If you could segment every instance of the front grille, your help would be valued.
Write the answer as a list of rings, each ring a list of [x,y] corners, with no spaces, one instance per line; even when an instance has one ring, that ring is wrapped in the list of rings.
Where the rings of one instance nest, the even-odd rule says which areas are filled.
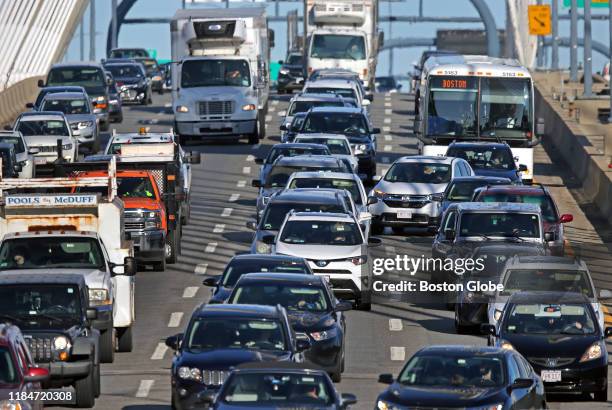
[[[342,270],[344,269],[333,270],[317,269],[313,269],[313,273],[316,274],[330,275],[331,274],[347,274],[349,275],[353,273],[349,270]]]
[[[530,357],[529,361],[539,366],[549,368],[556,368],[566,366],[574,362],[576,359],[571,357],[567,358],[556,358],[534,357]]]
[[[209,370],[201,369],[202,377],[202,383],[206,385],[213,386],[222,385],[228,376],[230,372],[222,370]]]
[[[126,221],[125,220],[124,225],[125,230],[130,231],[139,230],[143,230],[145,226],[145,225],[144,221]]]
[[[199,111],[199,115],[204,116],[212,116],[231,115],[234,111],[234,101],[203,101],[198,103]]]
[[[384,203],[390,207],[399,208],[414,208],[416,209],[421,208],[431,202],[426,195],[410,195],[392,194],[388,194],[383,199]]]
[[[38,149],[40,153],[49,152],[57,152],[57,146],[55,145],[51,146],[31,146],[37,148],[39,148]]]
[[[289,71],[290,75],[294,77],[303,77],[303,71],[300,69],[293,69]]]
[[[44,336],[38,337],[34,336],[32,337],[25,337],[26,343],[33,357],[35,362],[52,362],[52,354],[53,336]]]

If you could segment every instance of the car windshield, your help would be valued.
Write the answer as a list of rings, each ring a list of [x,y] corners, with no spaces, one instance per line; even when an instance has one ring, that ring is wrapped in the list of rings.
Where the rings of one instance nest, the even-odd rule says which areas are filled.
[[[482,187],[487,185],[487,181],[454,181],[450,183],[449,188],[447,192],[446,199],[457,202],[470,202],[472,198],[474,192],[477,188]]]
[[[324,212],[341,213],[345,212],[345,208],[340,204],[292,203],[279,203],[271,202],[266,208],[262,217],[262,228],[265,230],[279,230],[287,214],[292,210],[296,212]]]
[[[18,383],[18,376],[16,363],[13,361],[13,357],[10,351],[5,345],[0,348],[0,385],[14,384]]]
[[[315,101],[301,100],[297,100],[292,103],[289,109],[288,114],[289,116],[293,116],[298,113],[306,112],[312,108],[317,107],[344,107],[344,101]]]
[[[356,205],[363,205],[363,202],[358,184],[355,180],[350,179],[332,178],[293,178],[287,188],[291,189],[300,188],[319,188],[340,189],[347,190],[351,195]]]
[[[311,58],[328,59],[339,59],[362,60],[366,58],[365,45],[365,40],[363,36],[349,35],[323,34],[314,34],[310,54]]]
[[[592,314],[587,305],[570,303],[566,304],[536,304],[511,304],[509,311],[503,320],[503,329],[508,333],[513,334],[578,335],[595,334],[595,327],[597,322],[593,319]]]
[[[229,318],[199,318],[193,321],[186,338],[185,347],[190,351],[212,350],[219,349],[246,349],[272,351],[284,351],[288,349],[285,342],[285,336],[280,323],[275,320],[249,319],[237,317]]]
[[[141,77],[143,76],[141,67],[136,64],[112,64],[105,66],[105,69],[111,73],[115,79],[135,77]]]
[[[449,164],[406,162],[398,162],[391,167],[385,176],[384,180],[389,182],[406,183],[443,184],[449,182],[451,178],[451,168]]]
[[[230,262],[226,268],[222,275],[221,284],[226,287],[233,287],[240,277],[246,273],[263,272],[296,273],[301,274],[309,274],[310,272],[305,264],[292,261],[280,260],[258,260],[250,259],[242,260],[238,259]]]
[[[299,54],[293,54],[289,56],[286,63],[289,65],[302,65],[303,63],[303,56]]]
[[[496,212],[467,212],[462,214],[460,224],[460,236],[466,237],[475,236],[518,238],[526,237],[529,238],[540,238],[540,222],[537,214],[510,212],[494,213]]]
[[[508,296],[516,292],[523,291],[554,291],[580,293],[584,295],[588,298],[594,298],[594,291],[588,276],[588,272],[580,270],[571,270],[541,269],[526,269],[510,270],[505,274],[503,283],[504,289],[499,294],[504,296]]]
[[[82,99],[76,99],[72,100],[64,99],[51,99],[53,98],[44,100],[41,110],[44,111],[58,111],[62,112],[67,115],[76,114],[90,114],[90,104],[88,100]]]
[[[289,311],[304,311],[320,313],[329,311],[330,304],[323,288],[316,286],[298,286],[286,284],[246,284],[237,286],[228,302],[235,304],[259,304],[275,306],[280,305],[284,307]]]
[[[339,95],[345,98],[349,98],[356,99],[357,97],[354,89],[350,88],[338,88],[328,87],[312,86],[308,86],[303,92],[307,93],[324,94],[332,94]]]
[[[293,167],[289,166],[277,165],[272,168],[266,180],[265,185],[266,188],[284,188],[292,173],[303,171],[326,171],[343,172],[345,167],[337,167],[313,166],[309,167],[305,166],[297,166]]]
[[[97,238],[60,236],[58,237],[46,236],[40,237],[16,238],[4,240],[0,248],[0,270],[44,268],[80,268],[106,270],[104,255]]]
[[[216,59],[214,60],[187,60],[182,64],[181,77],[181,87],[185,88],[217,86],[234,86],[249,87],[251,84],[249,64],[246,60],[222,59]]]
[[[154,188],[149,177],[146,176],[142,177],[127,177],[121,176],[117,178],[117,183],[118,187],[117,194],[120,198],[148,198],[155,199],[156,197]],[[103,196],[107,195],[107,187],[77,187],[75,190],[76,193],[99,193]]]
[[[274,162],[279,156],[291,157],[299,155],[330,155],[331,153],[328,148],[302,147],[290,147],[278,146],[273,148],[266,159],[266,163],[270,164]]]
[[[147,51],[142,49],[117,49],[111,51],[110,58],[135,58],[148,57]]]
[[[236,373],[230,377],[220,394],[219,400],[232,406],[249,406],[253,408],[265,406],[269,408],[303,408],[331,406],[334,402],[334,394],[325,377],[317,374],[306,374],[283,373],[271,371],[272,372],[242,373]]]
[[[489,193],[485,192],[478,197],[478,201],[487,202],[502,202],[523,203],[527,203],[539,205],[545,221],[553,223],[558,222],[558,216],[552,198],[543,194],[535,195],[531,194],[531,195],[511,193]]]
[[[368,126],[365,117],[361,114],[349,114],[328,112],[330,113],[311,113],[307,116],[301,131],[305,133],[325,133],[347,135],[368,135]]]
[[[329,149],[331,153],[335,155],[351,155],[350,146],[345,139],[337,138],[329,138],[307,137],[300,137],[296,138],[295,142],[302,143],[308,143],[326,145]],[[301,129],[304,130],[304,127]]]
[[[106,79],[101,69],[94,67],[55,67],[57,68],[52,68],[48,76],[47,86],[74,85],[80,85],[86,88],[105,87],[106,85]]]
[[[447,152],[447,156],[462,158],[469,162],[473,169],[488,170],[492,169],[497,170],[515,170],[516,166],[510,149],[506,147],[472,147],[468,148],[456,147],[450,147]]]
[[[17,154],[25,152],[25,146],[22,138],[18,137],[6,136],[0,136],[0,143],[4,143],[13,145],[15,147],[15,151]]]
[[[293,220],[286,223],[281,233],[280,241],[288,244],[305,245],[326,245],[353,246],[363,244],[363,240],[361,235],[359,226],[354,222],[325,221]]]
[[[467,353],[463,355],[456,355],[450,356],[425,354],[414,356],[406,365],[398,377],[398,382],[403,385],[437,387],[460,387],[464,388],[471,387],[483,388],[503,386],[505,382],[505,367],[502,355],[482,354],[473,354]]]
[[[60,120],[39,120],[23,118],[17,123],[17,130],[21,132],[23,136],[38,136],[42,135],[59,136],[69,136],[70,134],[65,122]]]

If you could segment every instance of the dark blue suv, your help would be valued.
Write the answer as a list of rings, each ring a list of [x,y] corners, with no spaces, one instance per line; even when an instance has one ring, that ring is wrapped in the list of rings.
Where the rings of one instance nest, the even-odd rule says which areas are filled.
[[[514,184],[522,184],[520,173],[528,169],[524,164],[517,165],[509,145],[505,143],[477,142],[454,142],[449,145],[445,156],[461,158],[469,162],[476,175],[482,176],[509,178]]]

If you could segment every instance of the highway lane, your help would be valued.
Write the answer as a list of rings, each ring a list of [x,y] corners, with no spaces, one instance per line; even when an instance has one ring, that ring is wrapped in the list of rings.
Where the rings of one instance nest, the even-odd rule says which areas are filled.
[[[169,372],[172,354],[163,343],[165,337],[182,331],[194,307],[208,299],[209,289],[200,285],[203,277],[220,273],[226,262],[234,254],[247,251],[251,234],[244,225],[254,214],[256,190],[250,187],[250,180],[258,175],[258,166],[253,163],[254,157],[264,154],[271,144],[278,142],[279,111],[286,109],[287,96],[272,100],[266,121],[269,137],[258,146],[220,143],[188,146],[202,152],[202,163],[193,167],[192,223],[185,227],[180,262],[163,272],[144,271],[137,274],[136,304],[135,350],[131,353],[118,353],[114,364],[102,365],[102,395],[97,401],[96,409],[170,409]],[[397,373],[407,358],[422,346],[441,343],[486,344],[484,337],[454,334],[453,314],[441,306],[425,307],[399,302],[397,298],[377,297],[371,312],[348,312],[348,325],[346,369],[338,390],[357,394],[359,402],[354,409],[373,409],[376,394],[385,387],[376,383],[377,375],[384,372]],[[537,151],[536,175],[539,181],[551,185],[562,211],[572,211],[576,221],[567,231],[575,252],[584,256],[596,269],[597,285],[611,288],[607,273],[608,268],[607,231],[580,200],[580,193],[572,189],[571,176],[564,174],[564,169],[540,147]],[[378,141],[378,174],[382,173],[399,156],[416,153],[415,140],[411,133],[412,96],[404,94],[377,95],[372,107],[373,124],[383,130]],[[124,122],[113,127],[119,132],[135,131],[141,126],[149,127],[150,131],[163,131],[172,126],[172,117],[169,110],[170,96],[155,96],[153,106],[125,107]],[[393,256],[397,253],[417,256],[430,254],[431,237],[417,232],[408,232],[400,237],[388,231],[382,247],[375,249],[375,257]],[[552,403],[552,408],[575,409],[610,408],[602,403],[580,402]]]

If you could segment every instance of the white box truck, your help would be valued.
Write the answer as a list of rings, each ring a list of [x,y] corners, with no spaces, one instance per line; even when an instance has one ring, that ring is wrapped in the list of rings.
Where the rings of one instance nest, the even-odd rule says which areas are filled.
[[[182,9],[177,11],[171,22],[172,84],[173,106],[176,132],[181,139],[214,137],[231,138],[246,136],[251,144],[255,144],[265,137],[265,116],[268,105],[270,48],[273,44],[273,33],[268,27],[265,9],[261,7],[223,9]]]
[[[378,51],[383,41],[383,34],[378,29],[378,0],[304,0],[304,25],[305,45],[304,50],[308,76],[313,70],[329,68],[343,68],[356,72],[369,90],[373,91]]]

